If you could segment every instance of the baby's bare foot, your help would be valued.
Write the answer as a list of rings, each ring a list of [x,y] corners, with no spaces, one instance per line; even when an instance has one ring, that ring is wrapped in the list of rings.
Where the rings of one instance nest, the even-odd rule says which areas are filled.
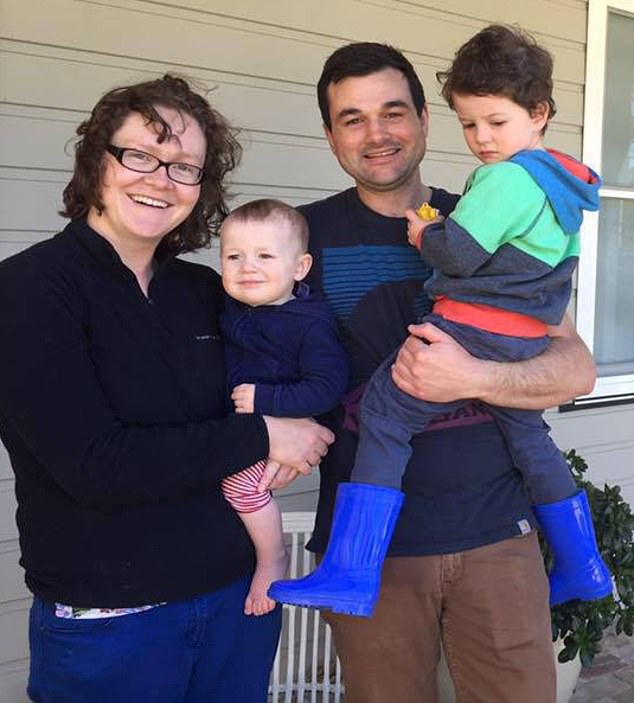
[[[281,579],[285,577],[287,572],[289,561],[288,555],[285,550],[278,558],[270,561],[265,561],[259,560],[251,583],[249,592],[245,600],[244,609],[245,614],[258,616],[267,614],[274,609],[276,602],[267,596],[267,592],[273,581]]]

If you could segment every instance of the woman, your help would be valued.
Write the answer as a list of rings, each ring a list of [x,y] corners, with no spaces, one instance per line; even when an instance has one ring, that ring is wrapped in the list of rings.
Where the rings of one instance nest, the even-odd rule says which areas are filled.
[[[225,213],[223,177],[236,165],[240,150],[223,118],[181,79],[168,75],[160,79],[114,90],[103,97],[79,129],[74,176],[64,192],[64,214],[72,220],[62,233],[0,263],[0,431],[16,474],[17,516],[26,582],[34,596],[30,625],[31,665],[28,694],[37,702],[262,703],[280,627],[280,609],[257,619],[241,612],[254,564],[252,547],[239,519],[220,493],[220,479],[265,457],[284,466],[275,481],[281,485],[320,460],[333,436],[313,422],[225,414],[225,376],[217,320],[221,302],[219,277],[206,267],[176,259],[174,255],[203,246]]]

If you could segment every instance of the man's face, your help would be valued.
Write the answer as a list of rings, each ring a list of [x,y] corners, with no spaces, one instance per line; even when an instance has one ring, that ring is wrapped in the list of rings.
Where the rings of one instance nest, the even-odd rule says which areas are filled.
[[[350,77],[328,86],[329,109],[332,129],[324,128],[331,148],[343,169],[353,178],[359,188],[372,192],[386,192],[393,191],[419,178],[418,167],[425,153],[428,122],[428,114],[425,107],[421,115],[417,114],[406,78],[399,70],[389,68],[362,77]]]

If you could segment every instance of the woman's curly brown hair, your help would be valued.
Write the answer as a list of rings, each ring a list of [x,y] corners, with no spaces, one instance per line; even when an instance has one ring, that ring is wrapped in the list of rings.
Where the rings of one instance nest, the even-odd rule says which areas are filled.
[[[225,176],[239,164],[242,149],[236,139],[236,133],[222,115],[211,107],[207,99],[192,90],[183,78],[168,73],[154,80],[114,89],[105,94],[94,107],[89,118],[80,124],[76,132],[79,138],[75,146],[75,161],[73,177],[63,192],[64,209],[59,213],[73,220],[86,217],[90,209],[94,208],[101,213],[105,207],[101,198],[103,182],[105,148],[110,144],[112,136],[122,125],[131,112],[137,112],[158,129],[158,143],[162,143],[171,136],[171,128],[157,110],[157,106],[171,109],[194,118],[201,128],[206,139],[206,153],[203,167],[204,173],[199,198],[190,216],[163,239],[162,246],[177,253],[191,251],[207,245],[227,214]]]

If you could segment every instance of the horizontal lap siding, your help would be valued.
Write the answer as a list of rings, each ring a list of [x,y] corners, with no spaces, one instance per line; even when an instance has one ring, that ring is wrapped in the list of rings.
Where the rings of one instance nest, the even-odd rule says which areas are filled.
[[[605,483],[612,485],[620,484],[623,497],[634,508],[634,409],[633,405],[623,405],[609,408],[584,409],[580,411],[563,413],[547,412],[546,419],[552,428],[553,437],[561,449],[575,448],[588,464],[588,471],[586,477],[600,487]]]
[[[68,0],[38,4],[37,12],[32,12],[31,2],[4,1],[2,80],[7,104],[50,108],[60,112],[59,120],[68,122],[70,136],[78,118],[90,108],[97,96],[115,84],[148,77],[171,67],[215,88],[210,99],[244,131],[243,138],[250,150],[235,177],[236,183],[285,186],[293,183],[331,193],[347,182],[330,155],[321,131],[313,86],[324,58],[343,41],[368,38],[389,41],[407,51],[426,85],[432,113],[429,178],[436,178],[436,164],[458,158],[465,163],[442,182],[457,190],[472,165],[453,117],[438,96],[433,74],[445,66],[454,48],[481,25],[467,2],[459,4],[463,11],[427,9],[415,3],[385,2],[381,4],[353,1],[307,2],[188,2],[176,7],[146,2],[116,2],[106,6]],[[583,30],[571,33],[585,15],[584,3],[563,6],[570,16],[564,38],[541,37],[556,50],[560,113],[551,132],[551,141],[576,154],[580,150],[581,89],[583,77]],[[523,21],[522,3],[504,3],[504,14],[496,20]],[[541,9],[552,8],[554,3],[538,3]],[[61,142],[51,137],[48,148]],[[51,123],[51,131],[62,127]]]
[[[102,93],[117,85],[150,78],[167,70],[183,73],[210,90],[209,100],[240,129],[245,158],[232,180],[233,205],[258,197],[274,196],[296,204],[327,196],[351,184],[330,153],[322,129],[313,89],[324,60],[339,44],[356,40],[386,41],[406,51],[426,86],[431,115],[431,139],[423,170],[424,179],[458,191],[475,163],[465,148],[456,120],[439,96],[434,75],[447,64],[457,46],[488,21],[518,22],[531,30],[555,53],[558,115],[548,134],[550,143],[574,154],[580,154],[586,3],[572,0],[488,1],[446,0],[437,3],[391,0],[184,0],[178,3],[110,0],[106,5],[79,0],[0,0],[0,259],[58,231],[64,221],[56,214],[72,165],[70,142],[76,127]],[[0,702],[17,703],[24,676],[27,597],[19,570],[11,473],[4,454],[0,457]],[[280,499],[283,509],[312,508],[317,477],[298,480]],[[217,253],[207,251],[195,257],[206,262],[217,262]]]

